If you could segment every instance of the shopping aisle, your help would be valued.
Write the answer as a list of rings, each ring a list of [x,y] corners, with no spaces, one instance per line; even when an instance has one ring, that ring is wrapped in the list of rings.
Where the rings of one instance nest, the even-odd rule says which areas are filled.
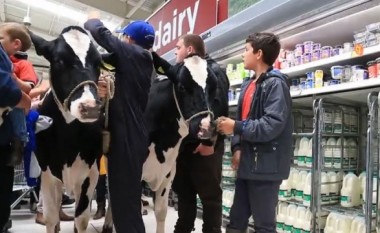
[[[44,232],[44,227],[35,223],[35,215],[30,213],[29,209],[23,209],[21,210],[17,210],[12,213],[13,225],[12,229],[10,229],[9,233],[22,233],[26,232],[31,233],[40,233]],[[154,213],[152,207],[152,203],[148,208],[148,215],[144,216],[144,220],[146,228],[146,233],[155,233],[155,220]],[[170,233],[174,231],[174,225],[176,221],[177,217],[177,213],[173,208],[169,207],[168,212],[166,228],[166,232]],[[90,224],[88,228],[88,233],[96,233],[101,232],[104,220],[104,218],[99,220],[95,221],[91,219]],[[60,233],[73,233],[73,222],[61,222],[61,229]],[[197,219],[195,225],[196,231],[193,233],[202,233],[201,228],[202,224],[201,220]],[[64,209],[67,214],[73,215],[74,209],[70,208],[68,209]],[[96,203],[94,200],[92,210],[92,216],[96,211]]]

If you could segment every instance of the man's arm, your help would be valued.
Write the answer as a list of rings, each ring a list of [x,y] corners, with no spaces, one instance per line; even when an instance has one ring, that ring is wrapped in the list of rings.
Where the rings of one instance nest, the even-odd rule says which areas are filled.
[[[89,31],[96,42],[110,53],[119,51],[122,42],[116,37],[112,35],[111,31],[108,30],[100,20],[100,16],[98,12],[91,12],[88,17],[88,21],[84,24],[84,28]]]

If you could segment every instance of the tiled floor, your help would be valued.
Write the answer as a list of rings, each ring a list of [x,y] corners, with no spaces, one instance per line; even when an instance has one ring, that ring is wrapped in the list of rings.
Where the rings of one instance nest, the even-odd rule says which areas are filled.
[[[35,223],[35,215],[31,213],[28,209],[20,209],[12,212],[13,226],[9,231],[11,233],[41,233],[45,232],[45,228],[42,226]],[[154,213],[152,209],[152,204],[148,208],[148,215],[144,216],[143,217],[145,224],[146,229],[146,233],[155,233],[155,220]],[[168,214],[166,222],[166,232],[169,233],[173,232],[175,223],[177,218],[177,213],[174,209],[169,207]],[[99,220],[95,221],[91,219],[87,232],[88,233],[96,233],[101,232],[104,220],[104,218]],[[60,233],[73,233],[73,222],[61,222],[61,229]],[[195,225],[196,231],[193,233],[202,233],[201,229],[202,221],[197,218]],[[65,212],[72,215],[74,210],[73,208],[64,209]],[[96,210],[96,202],[93,203],[92,210],[92,216]]]

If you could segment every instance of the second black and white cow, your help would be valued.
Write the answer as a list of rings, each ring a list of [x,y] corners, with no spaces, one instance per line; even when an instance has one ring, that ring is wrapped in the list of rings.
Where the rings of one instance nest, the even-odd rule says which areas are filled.
[[[90,212],[89,206],[98,178],[98,170],[95,162],[102,154],[102,126],[99,120],[99,108],[97,100],[97,83],[100,72],[101,57],[88,35],[81,27],[71,26],[64,29],[60,35],[54,41],[47,41],[31,33],[31,37],[37,53],[45,57],[50,63],[50,75],[51,91],[45,98],[39,111],[41,115],[51,117],[54,121],[49,128],[37,134],[37,144],[36,155],[42,170],[42,182],[41,186],[43,197],[43,207],[47,233],[57,232],[59,227],[59,211],[61,203],[63,184],[68,192],[73,192],[76,201],[75,212],[75,227],[78,233],[86,233]]]
[[[226,99],[228,92],[228,81],[219,79],[207,65],[207,61],[195,55],[185,59],[183,64],[174,65],[166,72],[167,78],[159,78],[152,83],[147,107],[145,112],[145,116],[149,131],[150,141],[148,156],[143,166],[143,172],[142,179],[147,182],[151,190],[155,192],[154,210],[157,223],[156,233],[165,233],[165,221],[167,213],[168,197],[172,182],[176,172],[176,162],[182,140],[186,137],[191,137],[195,140],[201,141],[207,145],[212,145],[216,140],[217,136],[214,121],[224,109],[228,109],[228,103]],[[111,218],[106,216],[106,221],[103,229],[103,233],[112,232],[112,222]],[[106,214],[110,214],[110,208]]]

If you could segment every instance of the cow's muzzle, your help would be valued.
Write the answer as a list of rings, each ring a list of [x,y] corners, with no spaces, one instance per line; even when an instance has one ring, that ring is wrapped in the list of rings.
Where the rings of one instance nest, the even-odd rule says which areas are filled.
[[[211,138],[215,136],[216,134],[216,122],[214,121],[208,121],[210,122],[205,124],[202,121],[199,127],[198,138],[202,140],[206,140]]]
[[[95,119],[99,118],[101,111],[101,105],[96,102],[95,104],[91,103],[81,103],[80,106],[79,106],[82,119]]]

